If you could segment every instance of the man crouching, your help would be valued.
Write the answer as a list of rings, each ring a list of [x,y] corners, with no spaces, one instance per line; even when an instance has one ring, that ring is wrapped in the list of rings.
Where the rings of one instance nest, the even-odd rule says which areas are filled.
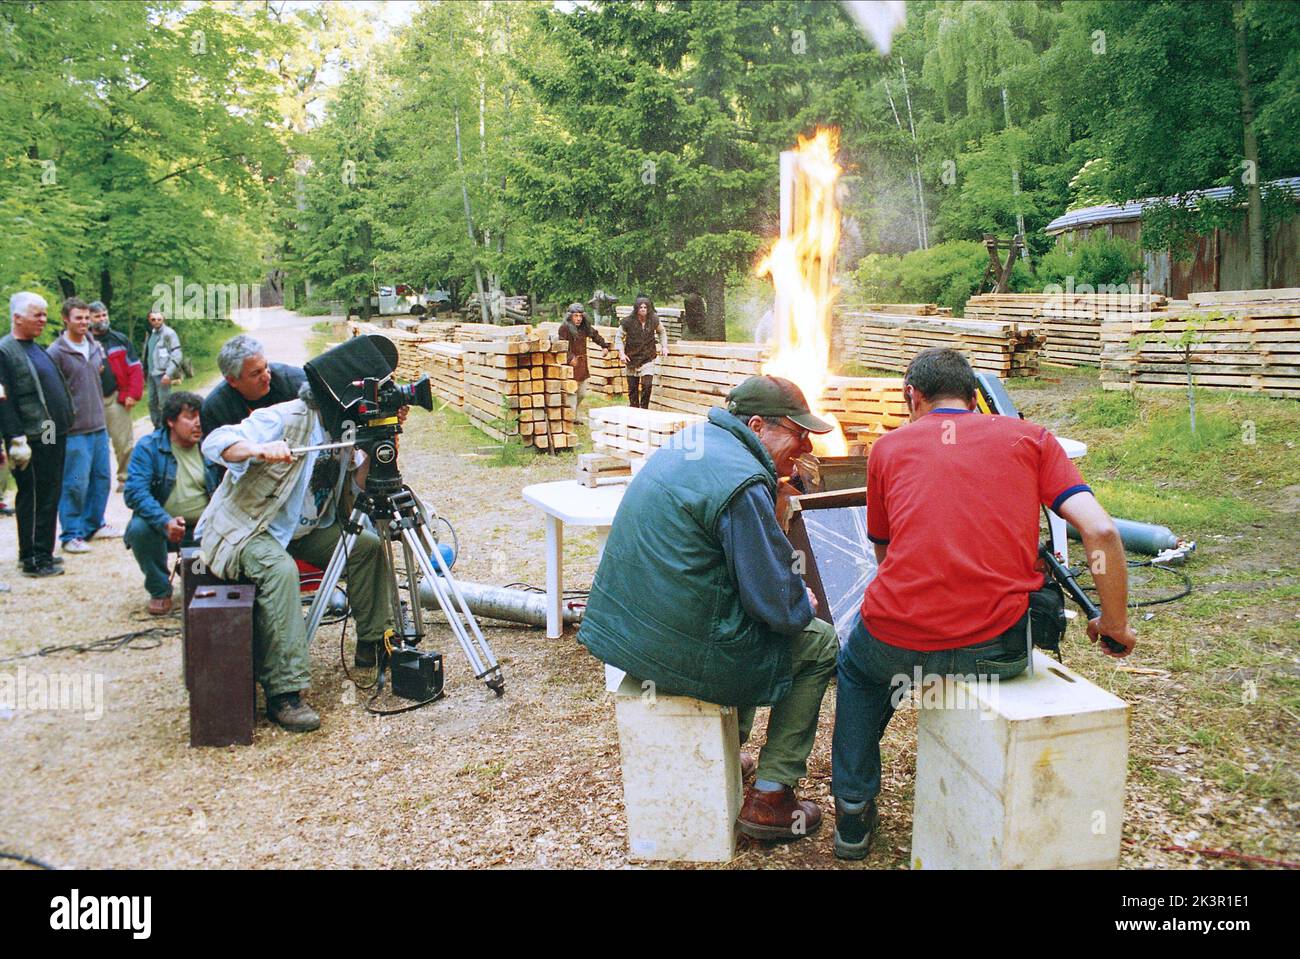
[[[297,399],[259,409],[240,423],[220,427],[203,439],[204,456],[227,467],[227,472],[198,525],[202,559],[215,576],[231,580],[244,576],[257,585],[254,624],[254,659],[256,675],[266,694],[268,717],[290,732],[319,729],[320,717],[299,695],[310,685],[309,650],[295,559],[326,568],[342,533],[336,518],[340,493],[363,457],[348,450],[294,454],[291,449],[327,443],[328,439],[309,387],[304,384]],[[358,623],[358,660],[373,663],[376,646],[392,622],[385,595],[380,541],[372,532],[362,531],[350,551],[347,563],[348,598]]]
[[[748,738],[757,705],[773,706],[754,785],[747,793],[737,826],[755,839],[790,840],[814,832],[821,823],[820,807],[795,795],[814,742],[823,695],[835,667],[838,644],[833,626],[814,617],[813,598],[794,568],[792,547],[777,523],[775,504],[778,477],[790,475],[796,456],[811,449],[809,432],[828,433],[833,427],[811,413],[801,390],[789,380],[764,375],[748,379],[730,392],[726,408],[713,407],[706,423],[691,425],[654,453],[628,487],[615,516],[578,637],[597,658],[655,686],[656,692],[688,696],[721,705],[737,706],[741,744]]]

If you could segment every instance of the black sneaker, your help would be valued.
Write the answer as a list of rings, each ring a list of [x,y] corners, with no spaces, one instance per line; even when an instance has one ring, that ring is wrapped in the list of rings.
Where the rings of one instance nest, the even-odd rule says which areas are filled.
[[[64,570],[61,565],[57,566],[49,562],[38,564],[33,563],[23,564],[21,571],[24,576],[36,578],[64,575]]]
[[[320,717],[311,707],[302,702],[298,692],[269,696],[267,704],[267,717],[290,732],[303,732],[314,731],[320,727]]]
[[[869,855],[871,841],[878,823],[877,809],[874,801],[868,802],[849,803],[837,798],[835,802],[836,812],[836,825],[834,839],[834,853],[837,859],[852,860],[863,860]]]

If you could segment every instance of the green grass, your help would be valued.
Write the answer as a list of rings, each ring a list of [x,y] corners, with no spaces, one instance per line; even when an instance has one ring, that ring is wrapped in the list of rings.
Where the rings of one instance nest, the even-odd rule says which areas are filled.
[[[1069,435],[1089,443],[1089,452],[1081,466],[1103,505],[1115,516],[1164,524],[1187,536],[1234,529],[1266,519],[1268,512],[1263,501],[1300,477],[1300,451],[1295,442],[1300,433],[1300,404],[1259,397],[1202,391],[1198,397],[1197,433],[1190,432],[1185,397],[1178,393],[1131,393],[1093,389],[1071,402],[1069,411],[1074,424]]]

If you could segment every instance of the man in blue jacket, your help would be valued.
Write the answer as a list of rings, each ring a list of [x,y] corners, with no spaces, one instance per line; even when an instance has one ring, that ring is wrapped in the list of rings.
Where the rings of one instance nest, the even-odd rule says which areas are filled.
[[[145,586],[149,594],[148,613],[163,616],[172,610],[172,586],[167,567],[168,552],[194,543],[193,532],[211,497],[212,487],[199,445],[202,438],[200,415],[202,398],[191,392],[170,392],[162,407],[163,426],[136,442],[129,461],[125,492],[126,505],[134,511],[124,537],[145,577]]]
[[[794,794],[815,740],[823,694],[835,669],[838,643],[834,627],[815,617],[812,595],[795,569],[793,550],[776,520],[775,501],[778,477],[790,475],[797,455],[810,450],[809,433],[827,433],[834,427],[812,414],[800,389],[789,380],[763,375],[746,380],[729,393],[726,408],[713,407],[706,422],[689,426],[652,455],[628,488],[616,513],[578,636],[595,657],[664,692],[737,707],[742,744],[748,737],[757,705],[772,705],[765,746],[738,820],[740,831],[753,838],[790,841],[811,833],[821,824],[821,808]]]

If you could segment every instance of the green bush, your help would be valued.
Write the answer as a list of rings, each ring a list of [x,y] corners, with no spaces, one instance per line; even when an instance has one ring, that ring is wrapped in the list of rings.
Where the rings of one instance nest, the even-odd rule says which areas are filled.
[[[953,308],[959,315],[967,299],[977,293],[989,260],[983,244],[972,241],[948,241],[923,250],[917,250],[899,257],[871,253],[860,261],[856,274],[859,294],[865,302],[931,302]],[[1010,285],[1013,292],[1034,288],[1034,280],[1021,261],[1013,266]]]
[[[1040,258],[1037,267],[1037,275],[1040,285],[1057,284],[1066,285],[1068,277],[1073,277],[1074,287],[1128,284],[1132,275],[1143,271],[1143,259],[1138,244],[1095,231],[1087,241],[1075,242],[1064,239]]]
[[[303,316],[320,316],[331,315],[333,311],[331,305],[315,301],[307,301],[297,308],[296,312]]]

